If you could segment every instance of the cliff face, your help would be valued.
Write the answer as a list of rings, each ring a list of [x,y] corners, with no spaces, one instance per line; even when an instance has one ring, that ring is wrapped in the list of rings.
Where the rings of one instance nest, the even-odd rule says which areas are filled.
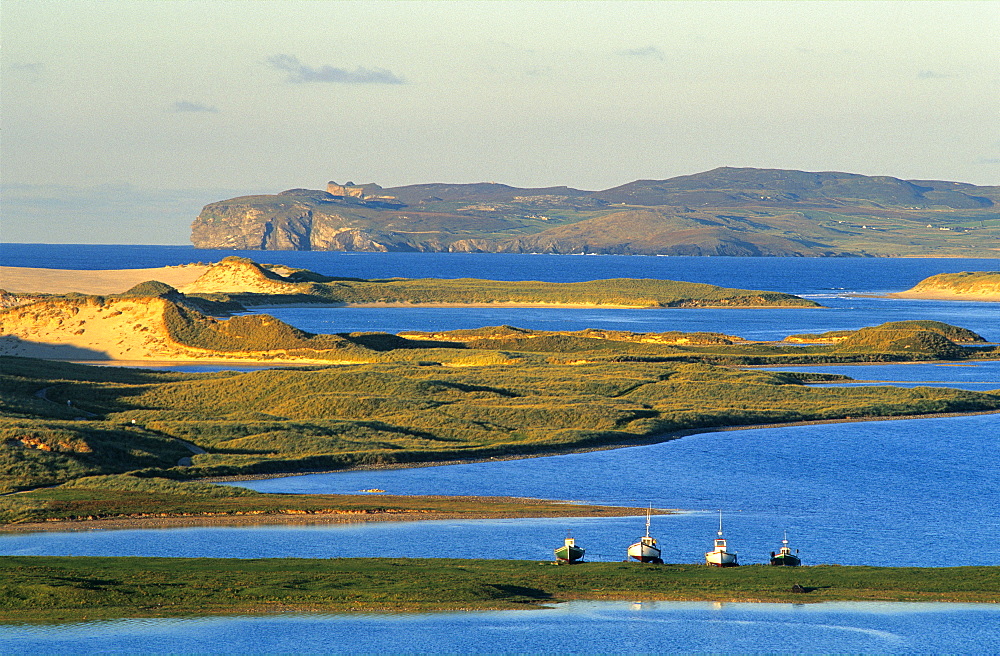
[[[569,253],[753,256],[866,256],[921,255],[991,257],[1000,256],[1000,189],[952,182],[908,181],[884,176],[757,169],[722,168],[703,173],[664,180],[641,180],[603,191],[589,192],[563,187],[524,190],[494,183],[463,184],[430,184],[381,189],[377,185],[327,186],[337,192],[294,189],[275,195],[236,198],[207,205],[191,227],[195,247],[246,250],[290,250]]]
[[[425,247],[421,239],[414,239],[406,233],[379,229],[378,223],[391,214],[364,201],[356,201],[353,197],[339,201],[325,192],[296,190],[272,196],[242,197],[207,205],[192,226],[192,241],[196,248],[247,250],[401,251],[439,250]],[[392,222],[405,230],[412,220],[404,216]],[[425,238],[435,231],[424,231],[420,234]]]

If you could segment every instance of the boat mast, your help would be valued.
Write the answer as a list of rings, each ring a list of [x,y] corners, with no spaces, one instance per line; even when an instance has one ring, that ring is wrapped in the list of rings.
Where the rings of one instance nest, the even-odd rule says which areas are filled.
[[[651,507],[651,503],[650,502],[649,507],[647,512],[646,531],[646,536],[644,537],[650,537],[650,532],[649,534],[650,526]]]
[[[718,535],[720,538],[723,536],[722,515],[722,511],[720,508],[719,513],[719,526]]]

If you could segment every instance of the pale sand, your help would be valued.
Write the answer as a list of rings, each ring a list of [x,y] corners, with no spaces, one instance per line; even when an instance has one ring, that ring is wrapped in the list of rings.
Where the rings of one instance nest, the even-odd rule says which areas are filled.
[[[192,283],[205,273],[209,267],[205,265],[190,264],[156,268],[107,270],[69,270],[0,266],[0,289],[16,293],[64,294],[73,292],[91,295],[99,295],[123,293],[139,283],[156,280],[178,288]]]
[[[158,298],[146,299],[124,298],[98,303],[91,300],[75,301],[69,310],[57,304],[36,303],[0,311],[0,355],[79,361],[140,361],[262,363],[277,364],[293,363],[330,365],[344,362],[294,356],[283,350],[227,353],[190,347],[173,341],[164,323],[163,312],[167,301]]]
[[[896,293],[887,294],[886,297],[895,298],[926,300],[971,301],[986,302],[1000,302],[1000,293],[957,293],[944,290],[934,290],[932,291],[907,291]]]

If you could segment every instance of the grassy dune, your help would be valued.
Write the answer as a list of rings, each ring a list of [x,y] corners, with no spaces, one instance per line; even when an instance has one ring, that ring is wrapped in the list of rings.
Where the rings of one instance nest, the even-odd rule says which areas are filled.
[[[1000,271],[980,271],[939,274],[926,278],[907,291],[891,295],[896,297],[933,298],[995,301],[1000,300]]]
[[[900,568],[821,566],[790,568],[757,566],[723,569],[694,565],[644,565],[629,563],[588,563],[571,566],[555,566],[547,562],[432,559],[225,559],[50,557],[8,556],[0,559],[0,622],[64,622],[129,617],[317,612],[476,610],[530,608],[572,599],[788,602],[852,601],[907,601],[996,602],[1000,595],[1000,567]],[[806,592],[792,592],[796,584]]]
[[[161,373],[15,358],[4,359],[0,383],[0,482],[4,491],[58,484],[87,476],[128,473],[175,478],[324,470],[542,454],[646,442],[676,431],[786,422],[1000,410],[1000,394],[937,388],[854,387],[813,389],[796,374],[738,370],[697,363],[621,360],[619,353],[605,360],[573,356],[506,352],[507,364],[449,367],[413,362],[204,374]]]

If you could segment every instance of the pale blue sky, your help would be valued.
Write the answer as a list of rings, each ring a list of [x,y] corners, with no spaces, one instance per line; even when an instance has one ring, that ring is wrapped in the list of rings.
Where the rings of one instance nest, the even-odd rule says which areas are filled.
[[[1000,184],[1000,2],[461,2],[320,2],[4,0],[1,6],[3,241],[186,243],[190,223],[203,204],[239,193],[270,193],[293,187],[321,188],[327,180],[400,184],[494,181],[520,186],[566,185],[586,189],[608,188],[639,178],[661,179],[727,165],[840,171],[989,184]],[[59,237],[46,238],[36,222],[45,217],[57,223]]]

